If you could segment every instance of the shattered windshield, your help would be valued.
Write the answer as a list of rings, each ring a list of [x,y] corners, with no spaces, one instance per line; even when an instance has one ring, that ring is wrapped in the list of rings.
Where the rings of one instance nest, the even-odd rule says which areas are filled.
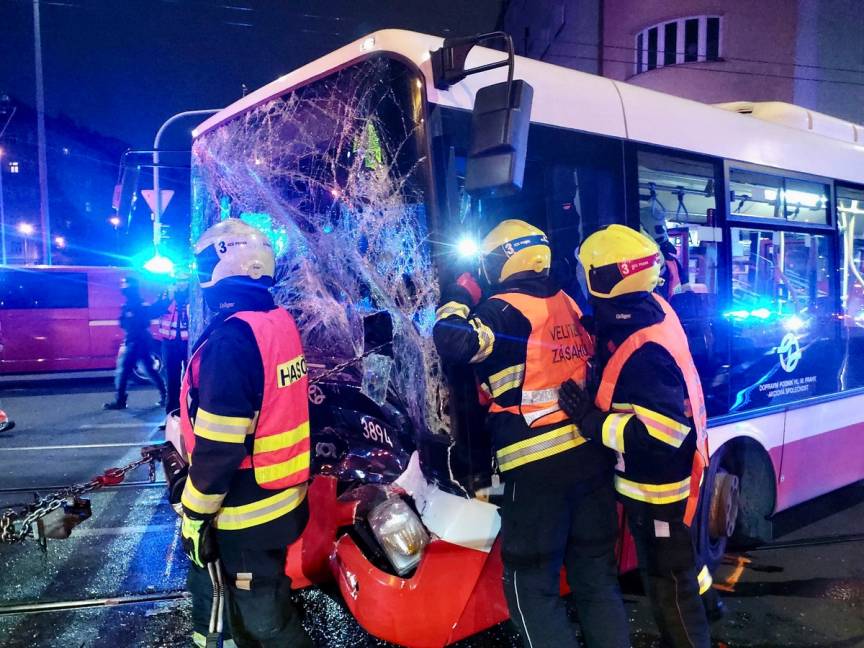
[[[259,105],[198,138],[193,146],[193,189],[192,240],[214,223],[227,218],[239,218],[269,233],[277,255],[276,300],[295,315],[310,362],[329,367],[359,357],[364,351],[364,317],[381,310],[389,312],[393,323],[393,361],[363,362],[367,382],[391,383],[418,429],[440,431],[441,382],[431,332],[439,289],[429,250],[425,188],[427,157],[423,131],[421,83],[417,74],[399,61],[377,56]],[[205,313],[199,311],[193,318],[198,333],[204,327]]]

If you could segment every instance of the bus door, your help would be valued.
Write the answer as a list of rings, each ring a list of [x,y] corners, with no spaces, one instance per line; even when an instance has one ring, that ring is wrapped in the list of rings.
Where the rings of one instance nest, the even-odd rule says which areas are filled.
[[[839,401],[810,405],[807,400],[839,391],[840,353],[835,272],[834,235],[828,207],[831,196],[831,184],[819,180],[732,166],[729,171],[729,226],[732,273],[731,301],[724,314],[732,330],[731,412],[741,412],[782,407],[785,417],[782,442],[769,438],[768,449],[779,468],[776,508],[782,509],[836,488],[833,456],[837,451],[832,440],[843,424],[847,402]]]

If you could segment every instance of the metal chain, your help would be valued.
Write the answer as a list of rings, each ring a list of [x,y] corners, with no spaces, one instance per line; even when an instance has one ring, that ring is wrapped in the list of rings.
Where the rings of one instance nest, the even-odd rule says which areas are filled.
[[[0,517],[0,543],[14,544],[34,535],[33,526],[38,521],[64,505],[67,500],[104,487],[109,481],[117,483],[122,482],[128,472],[146,463],[151,464],[150,475],[151,482],[155,479],[155,468],[154,463],[158,455],[155,450],[147,452],[142,451],[142,458],[120,468],[110,469],[103,474],[83,484],[76,484],[38,499],[32,507],[27,507],[30,511],[21,519],[21,513],[11,509],[6,510]],[[16,525],[21,529],[16,531]],[[20,523],[16,524],[20,517]]]
[[[105,477],[110,474],[111,479],[120,481],[130,471],[146,463],[150,463],[149,472],[149,481],[155,481],[155,461],[157,457],[155,452],[146,453],[142,450],[142,458],[122,468],[107,470],[106,474],[95,478],[84,484],[76,484],[38,499],[28,514],[20,519],[20,530],[16,531],[16,521],[20,518],[20,513],[8,508],[0,517],[0,543],[10,544],[20,542],[33,535],[33,525],[40,519],[61,507],[69,498],[76,497],[106,486]],[[391,343],[386,343],[368,350],[360,355],[338,364],[311,379],[310,385],[317,384],[341,372],[367,357],[387,347]]]

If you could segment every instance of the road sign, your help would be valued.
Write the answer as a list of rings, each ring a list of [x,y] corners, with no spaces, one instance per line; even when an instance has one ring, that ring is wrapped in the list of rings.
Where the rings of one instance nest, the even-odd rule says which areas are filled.
[[[141,193],[147,204],[154,214],[156,211],[156,195],[154,190],[146,189],[142,189]],[[164,212],[168,205],[174,194],[174,190],[169,190],[163,189],[160,191],[161,195],[161,211]]]

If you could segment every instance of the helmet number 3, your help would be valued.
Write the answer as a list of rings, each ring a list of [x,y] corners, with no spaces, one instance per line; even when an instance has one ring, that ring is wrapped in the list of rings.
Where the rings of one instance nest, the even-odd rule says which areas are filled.
[[[385,443],[391,447],[393,447],[393,443],[384,427],[374,420],[368,417],[361,417],[361,424],[363,428],[363,436],[368,440],[378,443]]]
[[[225,241],[219,241],[217,244],[217,249],[219,253],[223,254],[227,252],[227,247]]]

